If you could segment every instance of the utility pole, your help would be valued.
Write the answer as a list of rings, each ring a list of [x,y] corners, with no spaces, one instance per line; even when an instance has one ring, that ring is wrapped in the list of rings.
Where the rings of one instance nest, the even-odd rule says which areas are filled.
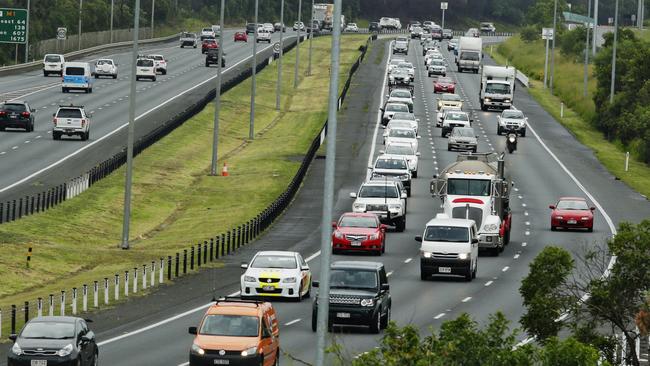
[[[249,139],[252,140],[254,139],[254,132],[255,110],[256,79],[257,56],[258,20],[258,10],[259,0],[255,0],[255,9],[254,22],[255,26],[253,48],[252,76],[251,96],[250,111],[249,135]]]
[[[325,359],[326,337],[328,329],[331,249],[331,224],[333,207],[336,154],[337,120],[338,99],[339,63],[341,31],[341,16],[342,0],[334,0],[334,14],[332,35],[331,66],[329,92],[327,136],[327,148],[324,184],[322,219],[321,226],[321,255],[320,284],[318,294],[316,365],[323,366],[328,364]]]
[[[597,49],[598,26],[598,4],[599,0],[594,0],[594,27],[592,43],[592,56],[594,56],[595,57]]]
[[[619,0],[615,0],[614,30],[614,36],[612,56],[611,84],[610,87],[610,104],[614,103],[615,86],[616,72],[616,56],[617,46],[618,24],[618,18]]]
[[[554,74],[555,66],[554,64],[556,31],[557,15],[557,8],[558,0],[554,0],[554,11],[553,16],[554,14],[553,23],[553,37],[552,41],[551,60],[550,83],[550,93],[553,94],[554,78]]]
[[[314,28],[313,30],[314,18],[314,0],[312,0],[311,9],[311,17],[309,42],[308,61],[308,68],[307,73],[310,77],[311,76],[312,72],[312,47]]]
[[[82,25],[82,8],[83,0],[79,0],[79,10],[78,29],[78,48],[80,51],[81,47],[81,43]]]
[[[223,39],[224,16],[225,0],[221,0],[220,17],[220,33],[218,42],[218,62],[216,90],[214,112],[213,148],[211,167],[211,176],[217,176],[218,149],[218,145],[220,112],[220,107],[222,76]]]
[[[151,18],[151,37],[153,40],[154,36],[154,20],[155,4],[155,0],[152,0]]]
[[[299,54],[301,37],[301,28],[300,24],[301,20],[301,6],[302,0],[299,0],[298,3],[298,30],[297,28],[298,36],[296,46],[296,58],[294,74],[294,89],[297,88],[299,80],[299,64],[300,58]]]
[[[110,25],[110,43],[113,43],[114,41],[113,27],[114,19],[114,0],[111,0],[111,6]]]
[[[547,89],[548,85],[547,81],[548,79],[548,71],[549,51],[549,46],[550,38],[547,36],[545,40],[545,57],[544,72],[543,85],[544,89]]]
[[[30,0],[28,0],[27,3],[27,16],[26,21],[27,19],[26,30],[26,36],[25,40],[26,40],[24,53],[25,63],[28,63],[29,49],[29,28],[30,20],[29,22],[30,14]]]
[[[285,29],[284,22],[284,0],[281,0],[281,9],[280,22],[281,26],[280,33],[280,40],[279,42],[280,46],[278,62],[278,74],[276,90],[276,110],[280,110],[281,100],[282,78],[282,68],[283,46],[283,41],[284,27]]]
[[[590,23],[588,22],[585,24],[586,28],[586,34],[584,62],[584,75],[583,96],[586,98],[588,95],[588,74],[589,52],[590,28]],[[591,14],[591,1],[593,0],[588,0],[588,13],[587,18],[589,18]]]
[[[140,0],[135,0],[133,41],[131,70],[130,83],[129,108],[129,117],[127,141],[127,160],[125,188],[123,228],[121,248],[125,250],[129,249],[129,235],[130,219],[133,160],[134,129],[135,119],[136,93],[136,67],[138,51],[139,33]]]

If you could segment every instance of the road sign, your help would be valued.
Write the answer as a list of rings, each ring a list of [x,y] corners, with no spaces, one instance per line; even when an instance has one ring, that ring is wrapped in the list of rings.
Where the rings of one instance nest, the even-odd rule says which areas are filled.
[[[280,52],[280,44],[281,43],[277,42],[273,45],[273,49],[275,53],[279,54]]]
[[[553,40],[554,32],[553,28],[543,28],[542,31],[542,39],[547,40]]]
[[[442,10],[447,10],[448,8],[448,2],[441,2],[441,4],[440,5]]]
[[[637,15],[633,14],[631,16],[631,21],[634,22],[636,21],[636,16]]]
[[[613,17],[609,17],[608,20],[608,24],[611,25],[614,23],[614,19]]]
[[[63,27],[59,27],[58,29],[57,27],[57,40],[63,40],[67,39],[67,28]]]
[[[0,8],[0,43],[12,43],[25,44],[27,40],[27,9]]]

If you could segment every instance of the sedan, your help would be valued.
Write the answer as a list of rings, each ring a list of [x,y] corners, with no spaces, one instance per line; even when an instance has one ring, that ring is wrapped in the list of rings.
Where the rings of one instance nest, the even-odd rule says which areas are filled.
[[[395,113],[402,112],[409,113],[409,108],[407,104],[401,103],[387,103],[383,109],[380,110],[383,112],[382,121],[382,125],[387,125],[392,118]]]
[[[451,78],[444,77],[440,77],[433,81],[434,91],[434,93],[444,93],[455,94],[455,88],[456,84],[455,83]]]
[[[241,297],[244,298],[257,296],[280,297],[286,297],[298,301],[305,297],[309,297],[311,285],[311,273],[309,267],[303,258],[300,253],[287,251],[264,251],[256,253],[250,263],[242,263],[241,268],[245,269],[245,273],[241,276]]]
[[[246,42],[248,41],[248,37],[247,33],[242,31],[239,31],[234,34],[234,42],[240,42],[238,41]]]
[[[0,105],[0,131],[5,131],[6,128],[20,128],[28,132],[34,131],[34,114],[35,110],[30,107],[26,102],[13,101],[11,102],[5,102]]]
[[[218,44],[215,38],[207,38],[202,41],[202,54],[206,54],[209,49],[218,49]]]
[[[384,133],[385,144],[388,145],[392,143],[408,143],[412,146],[415,151],[418,151],[419,144],[418,140],[420,138],[413,129],[409,128],[391,128],[390,130]]]
[[[550,205],[551,213],[551,230],[554,231],[558,228],[584,228],[589,232],[593,232],[593,222],[595,207],[590,207],[587,203],[586,199],[578,197],[561,197],[555,205]]]
[[[429,77],[430,77],[434,75],[440,75],[444,77],[446,76],[447,72],[447,68],[446,63],[444,60],[438,59],[431,59],[428,66],[427,72]],[[435,82],[434,85],[435,87]]]
[[[385,237],[386,225],[380,223],[377,215],[370,213],[344,213],[337,222],[332,223],[333,230],[332,239],[332,249],[334,254],[338,254],[343,251],[356,251],[367,252],[379,255],[385,252],[385,248],[386,242]]]
[[[345,28],[345,32],[358,32],[359,30],[359,29],[356,23],[348,23]]]
[[[468,151],[477,152],[478,141],[478,137],[475,132],[473,128],[469,127],[456,127],[451,130],[448,142],[448,151],[452,151],[452,149]]]

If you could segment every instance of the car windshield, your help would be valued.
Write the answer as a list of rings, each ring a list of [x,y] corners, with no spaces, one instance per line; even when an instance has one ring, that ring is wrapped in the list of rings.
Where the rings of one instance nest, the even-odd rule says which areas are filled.
[[[254,260],[250,267],[255,268],[271,268],[292,269],[297,269],[297,264],[296,260],[294,256],[264,255],[258,255]]]
[[[216,45],[216,43],[217,43],[215,39],[211,38],[210,39],[206,39],[204,40],[204,44],[209,45],[214,45],[212,44]]]
[[[360,189],[359,197],[368,198],[398,198],[398,194],[396,186],[386,185],[365,185]]]
[[[412,146],[410,145],[388,145],[385,151],[386,154],[401,155],[415,155],[415,153]]]
[[[70,322],[44,322],[31,322],[25,325],[20,335],[21,338],[38,339],[66,339],[75,337],[75,324]]]
[[[447,101],[461,101],[461,97],[459,95],[455,94],[443,94],[441,98],[442,100]]]
[[[504,118],[515,119],[523,119],[524,117],[523,113],[521,111],[513,110],[506,110],[502,113],[502,117]]]
[[[26,111],[26,109],[25,105],[21,104],[20,104],[7,103],[1,106],[0,105],[0,109],[7,111],[17,112],[21,112]]]
[[[397,42],[408,42],[408,39],[407,38],[399,37],[401,38],[397,38],[396,41]]]
[[[257,337],[259,334],[259,320],[256,316],[224,315],[216,314],[214,315],[207,315],[202,324],[199,333],[202,335],[240,337]]]
[[[212,28],[205,28],[201,31],[208,33],[209,33],[213,32]]]
[[[502,94],[509,94],[510,92],[510,85],[508,84],[489,84],[486,86],[485,93]]]
[[[47,62],[56,63],[61,62],[61,57],[57,55],[49,55],[45,56],[45,62]]]
[[[355,269],[332,269],[331,271],[330,278],[331,288],[369,289],[376,289],[378,284],[378,280],[376,272],[372,271],[367,271]]]
[[[395,113],[393,117],[394,120],[404,120],[415,121],[415,117],[413,114],[409,113],[401,112],[397,112],[399,113]]]
[[[434,58],[431,60],[431,64],[437,66],[445,66],[445,64],[443,60],[442,59]],[[441,80],[439,79],[438,81],[440,82]]]
[[[389,133],[389,137],[406,138],[415,139],[416,137],[415,131],[411,129],[391,129]]]
[[[411,129],[413,128],[410,122],[398,120],[391,120],[387,128],[390,129],[400,128],[407,129],[405,128]]]
[[[464,179],[457,178],[455,179],[448,179],[447,188],[447,195],[483,196],[489,196],[491,192],[490,191],[490,180]]]
[[[397,112],[407,112],[409,111],[408,106],[407,106],[403,104],[388,104],[386,108],[386,111]]]
[[[97,65],[111,65],[114,63],[110,60],[98,60],[97,63]]]
[[[478,52],[462,52],[460,56],[461,61],[462,60],[473,61],[480,61],[480,57]]]
[[[378,227],[378,223],[376,218],[372,217],[347,216],[346,216],[343,216],[339,222],[338,226],[341,227],[369,228],[374,228]]]
[[[406,163],[404,160],[400,159],[378,159],[375,165],[375,168],[380,169],[400,169],[404,170],[408,168]]]
[[[589,210],[589,208],[586,202],[587,201],[579,200],[560,200],[557,205],[557,209],[564,210]]]
[[[75,108],[60,108],[57,114],[57,118],[82,118],[82,114],[80,110]]]
[[[390,64],[396,66],[403,62],[404,61],[399,59],[395,59],[390,61]]]
[[[469,236],[469,232],[468,228],[464,227],[438,226],[428,226],[425,231],[424,240],[428,241],[447,242],[452,242],[467,243]]]
[[[440,77],[439,79],[438,77],[437,83],[444,84],[452,84],[453,82],[450,78]]]
[[[85,69],[82,67],[66,67],[65,69],[65,73],[66,75],[77,76],[83,76],[84,74]]]
[[[476,136],[475,131],[471,128],[461,128],[457,127],[452,130],[452,134],[453,136],[464,137],[474,137]]]
[[[153,67],[154,63],[153,60],[149,59],[139,59],[137,62],[137,66],[142,67]]]
[[[413,32],[421,32],[424,30],[420,27],[413,27]]]
[[[160,55],[156,55],[151,57],[155,60],[164,60],[163,56]]]
[[[400,63],[398,66],[398,68],[408,69],[413,68],[413,65],[410,63]]]
[[[411,98],[411,94],[409,91],[403,90],[394,90],[390,95],[391,97],[402,98]]]
[[[184,33],[183,36],[183,38],[193,38],[196,36],[192,33]]]
[[[457,112],[451,111],[447,113],[446,112],[445,119],[449,120],[460,121],[468,121],[468,117],[466,113],[462,112]]]

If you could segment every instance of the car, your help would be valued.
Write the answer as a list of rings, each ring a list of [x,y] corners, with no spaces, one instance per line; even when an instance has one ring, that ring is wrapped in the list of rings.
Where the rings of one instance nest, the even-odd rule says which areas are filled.
[[[31,108],[27,102],[14,100],[10,101],[6,101],[2,104],[0,104],[0,131],[4,131],[8,128],[19,128],[23,129],[27,132],[30,132],[34,131],[34,118],[35,109]]]
[[[357,192],[351,192],[349,196],[355,200],[352,205],[352,211],[358,213],[372,213],[378,216],[381,223],[395,226],[397,231],[402,232],[405,230],[406,222],[406,202],[408,195],[401,182],[384,177],[378,180],[371,180],[363,183]]]
[[[410,86],[412,81],[411,77],[408,73],[408,69],[404,68],[394,67],[392,71],[390,72],[389,77],[389,85],[395,85]]]
[[[422,28],[422,26],[420,22],[416,21],[415,22],[411,22],[407,27],[408,32],[413,30],[413,28],[418,27]]]
[[[8,337],[14,342],[7,355],[8,366],[33,365],[50,365],[93,366],[98,364],[99,352],[94,333],[88,326],[88,321],[77,317],[63,316],[39,316],[28,321],[17,335],[13,334]]]
[[[386,103],[402,103],[406,104],[409,108],[409,112],[413,113],[413,97],[409,89],[404,89],[398,88],[390,91],[390,94],[386,95],[387,99]]]
[[[167,73],[167,61],[164,57],[163,55],[157,54],[153,54],[148,57],[154,60],[155,70],[156,72],[160,72],[161,74],[166,75]]]
[[[202,29],[200,35],[200,40],[202,41],[207,38],[216,38],[217,35],[216,34],[212,27],[206,27]]]
[[[432,28],[431,31],[432,38],[435,40],[442,41],[444,37],[443,38],[443,33],[441,28]]]
[[[200,322],[198,327],[194,326],[188,328],[188,333],[194,335],[189,354],[189,366],[220,365],[240,365],[273,366],[278,364],[280,357],[280,336],[278,315],[270,302],[247,300],[227,297],[219,299],[208,308]]]
[[[577,197],[560,197],[556,204],[548,206],[551,210],[551,230],[555,231],[559,228],[569,229],[578,228],[586,229],[589,233],[593,231],[593,224],[595,207],[589,206],[585,198]]]
[[[63,135],[69,136],[78,135],[82,141],[88,140],[90,135],[91,115],[86,113],[84,106],[70,104],[70,105],[61,105],[53,115],[53,127],[52,134],[53,140],[60,140]]]
[[[480,37],[480,33],[478,29],[476,28],[469,28],[465,35],[467,37],[473,37],[477,38]]]
[[[399,69],[405,69],[407,72],[410,78],[410,81],[414,81],[415,73],[415,68],[411,62],[403,62],[397,65],[398,70]]]
[[[444,57],[437,47],[436,49],[428,49],[424,55],[424,65],[426,66],[430,65],[431,61],[435,59],[436,60],[445,61]]]
[[[409,50],[409,42],[408,38],[404,37],[398,37],[393,43],[392,50],[392,54],[402,53],[407,55]]]
[[[398,127],[398,126],[411,128],[417,133],[419,130],[419,119],[417,119],[413,113],[398,112],[395,113],[386,127],[387,131],[388,130],[393,127]]]
[[[400,181],[404,187],[407,193],[407,197],[411,195],[411,185],[412,177],[410,173],[410,168],[405,157],[393,157],[381,155],[375,160],[375,164],[367,167],[373,171],[371,173],[372,179],[391,178]]]
[[[305,26],[303,22],[295,22],[293,26],[293,30],[296,31],[301,30],[299,31],[303,31],[305,30]]]
[[[442,126],[441,137],[446,137],[450,133],[453,128],[458,127],[471,127],[471,123],[472,121],[467,113],[462,111],[452,111],[445,112],[442,122]]]
[[[286,30],[286,25],[283,23],[277,22],[275,23],[274,24],[274,30],[276,31],[280,31],[285,32]]]
[[[197,48],[198,43],[196,33],[184,32],[181,34],[180,41],[180,48],[184,48],[186,46],[190,46],[194,48]]]
[[[423,28],[416,26],[411,28],[410,33],[411,39],[420,38],[424,33],[424,32]]]
[[[446,114],[450,111],[461,111],[461,108],[451,105],[453,106],[446,106],[438,110],[436,120],[436,127],[441,127]]]
[[[377,334],[387,327],[390,320],[392,303],[386,270],[383,263],[362,261],[337,261],[331,264],[328,321],[328,329],[334,326],[367,326],[370,332]],[[314,300],[312,308],[312,331],[316,333],[317,327],[318,302]],[[314,287],[318,288],[319,282],[314,280]]]
[[[423,46],[428,42],[437,42],[435,41],[434,41],[431,34],[426,32],[429,30],[425,29],[425,33],[422,34],[420,38],[420,45]]]
[[[63,93],[67,93],[72,90],[82,90],[88,93],[92,93],[93,89],[92,71],[89,63],[85,62],[67,62],[64,66],[61,88]]]
[[[332,235],[332,250],[333,254],[339,254],[345,251],[364,252],[380,255],[385,252],[386,246],[386,232],[387,226],[380,223],[377,215],[370,213],[359,213],[349,212],[341,215],[338,221],[333,221],[332,226],[333,230]]]
[[[63,70],[65,63],[65,59],[64,55],[60,54],[45,54],[43,61],[43,75],[46,77],[52,74],[58,74],[59,76],[63,76]]]
[[[389,134],[391,129],[399,129],[401,128],[406,129],[410,129],[415,131],[411,122],[412,121],[402,120],[391,120],[385,127],[384,135],[385,134]],[[384,136],[383,141],[384,146],[386,143],[386,139]]]
[[[245,270],[244,274],[241,277],[240,284],[241,298],[260,297],[283,297],[292,299],[296,301],[300,301],[304,298],[310,298],[311,280],[312,280],[310,268],[300,253],[288,251],[260,251],[254,255],[250,262],[241,264],[241,268]]]
[[[447,50],[450,51],[455,50],[458,48],[459,40],[454,38],[452,39],[450,39],[447,44]]]
[[[457,150],[477,152],[478,141],[478,137],[475,132],[473,128],[469,127],[454,127],[451,132],[449,136],[448,143],[448,151]]]
[[[433,83],[434,89],[434,93],[451,93],[451,94],[455,93],[455,90],[456,84],[451,78],[445,77],[438,77]]]
[[[439,110],[445,106],[456,107],[461,110],[463,106],[463,101],[461,97],[457,94],[447,92],[449,93],[444,93],[438,98],[437,103],[437,109]]]
[[[98,78],[101,76],[108,76],[116,79],[118,74],[117,69],[117,64],[111,59],[98,59],[95,64],[94,69],[94,78]]]
[[[424,21],[422,26],[428,29],[432,29],[430,28],[437,26],[435,22],[431,21]]]
[[[453,37],[453,31],[450,29],[443,29],[442,31],[442,35],[443,39],[452,39]]]
[[[497,135],[500,135],[504,133],[515,133],[521,136],[521,137],[525,137],[526,133],[528,119],[527,118],[522,111],[515,109],[505,109],[497,118]]]
[[[388,65],[388,73],[392,72],[400,63],[405,62],[405,60],[400,58],[391,58]]]
[[[382,117],[382,123],[385,127],[396,112],[409,112],[409,106],[403,103],[387,103],[381,110],[383,114]]]
[[[431,51],[432,50],[438,50],[439,48],[439,44],[437,41],[431,40],[426,40],[426,41],[422,43],[422,55],[425,56],[426,56],[427,52]]]
[[[480,25],[480,32],[492,33],[496,31],[496,29],[493,23],[489,22],[481,22]]]
[[[383,156],[392,158],[393,157],[402,157],[406,159],[411,173],[412,178],[417,178],[418,174],[418,166],[420,153],[416,151],[410,143],[391,143],[386,146],[385,150],[381,150],[380,153]]]
[[[248,37],[247,33],[242,31],[237,31],[239,32],[235,32],[234,37],[234,42],[240,42],[238,41],[246,42],[248,41]]]
[[[218,49],[219,45],[215,38],[207,38],[202,41],[202,46],[201,50],[202,54],[204,54],[210,49]]]
[[[427,68],[427,73],[429,77],[436,75],[446,76],[447,72],[447,68],[446,63],[444,60],[438,59],[431,59],[431,60]],[[437,80],[433,82],[435,87]],[[434,93],[436,92],[434,89]],[[446,79],[449,80],[450,82],[450,79]],[[440,78],[437,79],[439,80]],[[447,78],[442,78],[445,79]],[[450,83],[445,83],[448,84]]]
[[[144,57],[138,57],[136,64],[136,81],[143,79],[149,79],[155,82],[156,80],[155,63],[153,59]]]
[[[218,65],[219,59],[218,60],[219,54],[218,56],[219,50],[217,49],[209,49],[206,55],[205,66],[209,67],[214,64]],[[226,61],[224,56],[226,55],[222,54],[221,62],[221,66],[222,68],[226,66]]]
[[[344,31],[347,32],[358,32],[359,30],[359,29],[356,23],[348,23],[345,28]]]
[[[418,151],[419,144],[418,141],[420,138],[412,128],[392,128],[386,131],[383,136],[386,145],[396,142],[409,143],[412,145],[415,151]]]
[[[245,30],[246,34],[253,34],[257,31],[258,27],[258,24],[254,23],[247,23],[246,26]]]
[[[260,28],[257,33],[257,37],[256,41],[257,43],[262,42],[268,42],[270,45],[271,41],[271,33],[264,29]]]
[[[274,33],[275,32],[275,28],[273,24],[271,23],[263,23],[262,26],[262,28],[266,31],[270,33]]]
[[[213,31],[215,34],[215,38],[216,38],[220,37],[221,33],[221,26],[219,25],[212,25],[211,27]]]
[[[377,22],[370,22],[369,25],[369,29],[368,27],[369,32],[377,32],[381,31],[381,28],[379,23]]]

